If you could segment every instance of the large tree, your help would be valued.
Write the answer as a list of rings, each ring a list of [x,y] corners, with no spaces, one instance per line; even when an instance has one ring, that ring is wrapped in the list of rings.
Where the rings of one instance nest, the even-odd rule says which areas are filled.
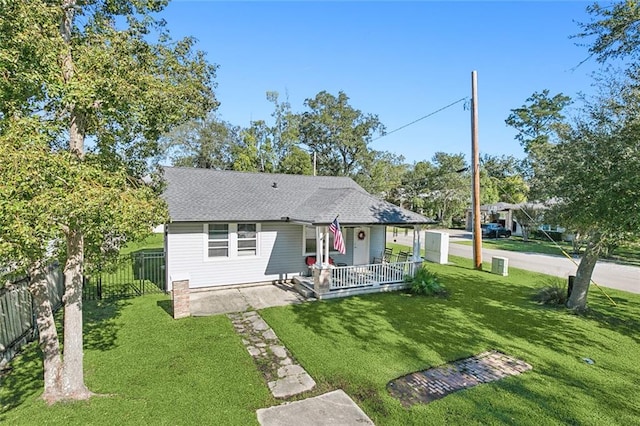
[[[485,154],[480,158],[481,168],[481,172],[486,173],[486,180],[488,184],[494,187],[497,193],[497,201],[512,203],[520,203],[526,200],[528,193],[528,187],[522,174],[522,161],[519,160],[512,156],[496,156]],[[481,181],[481,190],[483,185]]]
[[[440,221],[447,226],[451,226],[453,218],[463,216],[466,209],[470,203],[470,177],[468,172],[460,172],[468,167],[464,154],[450,154],[441,152],[437,152],[433,157],[432,162],[435,168],[429,184],[431,202],[436,207]]]
[[[421,212],[427,215],[436,217],[446,226],[451,226],[453,219],[457,217],[462,217],[470,202],[470,176],[464,154],[450,154],[438,151],[433,157],[431,162],[425,161],[418,162],[406,171],[402,178],[402,189],[399,200],[402,204],[409,203],[408,207]]]
[[[274,103],[274,110],[271,114],[274,122],[270,126],[263,120],[252,121],[249,127],[241,131],[242,140],[232,148],[233,170],[253,171],[273,173],[298,174],[305,174],[309,175],[313,173],[312,163],[310,154],[300,147],[299,132],[299,126],[300,116],[292,111],[291,106],[287,100],[280,102],[278,92],[270,91],[266,94],[268,102]]]
[[[372,155],[368,163],[363,166],[358,172],[355,177],[356,182],[370,193],[382,198],[392,201],[396,196],[395,191],[401,186],[403,174],[406,172],[407,167],[404,163],[404,157],[400,156],[384,151],[372,151]]]
[[[548,89],[541,92],[534,92],[521,107],[513,109],[505,121],[510,126],[517,130],[516,138],[524,149],[527,156],[523,164],[523,171],[531,189],[534,199],[539,195],[535,192],[539,189],[539,179],[545,172],[546,163],[550,156],[550,149],[557,140],[558,132],[562,130],[565,120],[563,110],[571,103],[571,99],[561,93],[551,96]]]
[[[604,7],[596,3],[586,9],[593,16],[590,22],[580,24],[583,31],[577,37],[589,38],[596,36],[588,50],[602,63],[612,59],[632,59],[623,72],[604,76],[595,80],[595,85],[599,90],[595,97],[587,101],[584,109],[573,125],[560,133],[560,143],[553,148],[544,182],[548,194],[555,196],[559,202],[548,213],[557,222],[579,233],[586,243],[586,248],[577,270],[573,291],[566,305],[571,309],[582,310],[587,307],[587,297],[593,270],[600,255],[607,248],[640,236],[640,191],[640,119],[640,72],[634,61],[640,52],[640,8],[636,1],[623,1]]]
[[[119,241],[134,240],[150,233],[151,227],[165,219],[165,207],[152,188],[129,174],[124,166],[104,165],[97,155],[89,153],[80,162],[76,155],[65,150],[52,152],[46,139],[39,132],[38,120],[26,118],[4,122],[0,134],[0,157],[4,159],[0,167],[0,257],[11,260],[13,268],[27,272],[30,278],[29,290],[33,296],[37,314],[36,320],[44,361],[44,399],[52,403],[60,398],[87,397],[90,393],[86,390],[79,394],[68,391],[78,392],[78,385],[74,381],[81,382],[81,373],[72,369],[82,367],[81,352],[74,352],[74,345],[82,345],[82,329],[69,322],[73,317],[65,314],[64,331],[65,341],[63,358],[46,285],[46,273],[49,265],[59,259],[64,259],[68,251],[65,237],[69,228],[77,227],[83,230],[84,264],[106,264],[114,251],[113,237]],[[78,293],[64,292],[66,306],[81,303],[81,299],[72,300],[70,294],[82,295]],[[69,343],[68,338],[80,340]]]
[[[434,172],[434,166],[428,161],[419,161],[407,167],[401,178],[401,184],[392,194],[391,201],[396,203],[403,207],[431,216],[436,216],[437,212],[430,208],[426,201],[428,194],[428,184]]]
[[[317,168],[319,174],[341,176],[355,176],[361,168],[370,162],[373,154],[369,146],[375,134],[384,134],[384,127],[376,115],[363,113],[349,104],[349,97],[343,92],[339,92],[337,97],[323,90],[313,98],[305,100],[306,111],[302,114],[300,121],[300,141],[317,154]]]
[[[580,38],[596,38],[589,46],[589,53],[595,56],[598,61],[603,63],[611,59],[636,59],[639,53],[640,37],[639,25],[640,21],[640,4],[633,0],[628,0],[610,4],[602,5],[596,2],[587,7],[587,11],[592,17],[589,22],[578,23],[582,31],[574,36]]]
[[[299,131],[300,115],[293,112],[287,96],[284,101],[279,101],[279,93],[275,91],[269,91],[266,95],[269,102],[273,103],[274,109],[272,116],[274,120],[273,124],[270,129],[272,160],[272,169],[277,172],[291,174],[312,174],[312,164],[309,155],[300,146],[300,138]]]
[[[553,159],[549,164],[548,190],[560,201],[550,209],[556,222],[576,231],[587,238],[586,248],[578,268],[572,294],[568,302],[568,308],[581,310],[587,307],[587,295],[593,270],[598,258],[607,246],[615,245],[630,238],[640,236],[640,139],[640,121],[637,114],[617,120],[615,112],[606,107],[606,113],[597,105],[593,111],[578,121],[553,150]]]
[[[223,120],[212,113],[203,119],[196,119],[183,124],[169,132],[162,137],[163,157],[169,157],[175,166],[205,168],[224,170],[231,168],[234,161],[234,154],[241,143],[241,137],[239,127]]]
[[[26,223],[39,229],[49,225],[53,234],[36,234],[37,239],[58,235],[65,242],[64,348],[60,373],[47,387],[43,396],[50,402],[65,399],[83,399],[92,395],[84,384],[82,338],[82,279],[85,260],[85,248],[102,246],[106,230],[100,224],[110,223],[117,234],[130,225],[135,230],[149,226],[122,209],[143,204],[146,192],[129,191],[131,184],[145,171],[149,157],[157,154],[159,136],[178,124],[194,117],[202,116],[217,105],[213,92],[214,66],[208,64],[201,52],[193,52],[194,39],[171,40],[162,20],[155,19],[154,14],[164,8],[166,1],[142,2],[135,0],[3,1],[0,8],[0,71],[3,102],[0,106],[0,132],[15,143],[23,143],[27,153],[36,151],[30,150],[29,139],[46,138],[46,156],[38,160],[44,176],[43,185],[19,195],[27,200],[38,191],[51,189],[52,205],[64,206],[53,211],[46,210]],[[36,124],[29,138],[16,138],[22,131],[20,123],[30,119]],[[18,173],[8,180],[18,188],[28,188],[24,174]],[[10,226],[0,231],[9,239],[22,234]],[[52,355],[53,345],[42,345],[45,360]],[[24,268],[30,271],[43,259],[24,259],[32,262]],[[88,150],[84,143],[90,137],[93,145]],[[21,151],[24,147],[19,146],[6,155]],[[129,203],[119,202],[128,196],[132,197]],[[31,279],[38,280],[39,273],[34,272]],[[113,223],[106,219],[106,215],[113,215]],[[39,305],[39,317],[46,309]]]

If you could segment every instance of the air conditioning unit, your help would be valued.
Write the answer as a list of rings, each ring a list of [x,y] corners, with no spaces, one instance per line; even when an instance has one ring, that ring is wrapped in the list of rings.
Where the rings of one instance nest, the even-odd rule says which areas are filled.
[[[499,257],[495,256],[497,257],[492,257],[492,273],[504,276],[508,276],[508,258],[504,257]]]

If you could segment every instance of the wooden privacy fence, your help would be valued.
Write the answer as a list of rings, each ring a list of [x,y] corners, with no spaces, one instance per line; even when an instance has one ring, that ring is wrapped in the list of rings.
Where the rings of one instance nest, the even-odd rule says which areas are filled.
[[[6,287],[0,289],[0,367],[12,359],[21,346],[37,338],[36,318],[33,300],[28,288],[28,277],[17,281],[12,283]],[[62,305],[62,298],[64,291],[64,279],[58,267],[52,267],[47,274],[47,281],[48,293],[54,312]]]

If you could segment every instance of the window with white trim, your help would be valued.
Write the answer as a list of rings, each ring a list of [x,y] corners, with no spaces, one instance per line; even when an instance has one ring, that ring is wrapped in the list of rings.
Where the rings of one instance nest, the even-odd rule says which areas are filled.
[[[311,227],[303,226],[303,254],[308,256],[312,255],[316,255],[316,234],[315,227]],[[329,247],[330,253],[338,253],[338,251],[334,249],[334,236],[332,232],[328,231],[329,235]],[[347,228],[341,228],[342,234],[346,244],[347,232]]]
[[[259,244],[261,227],[261,223],[210,223],[204,224],[205,248],[205,259],[221,259],[243,257],[260,256]]]
[[[229,257],[229,224],[208,224],[208,257]]]
[[[237,256],[253,256],[257,255],[257,223],[239,223],[237,226]]]

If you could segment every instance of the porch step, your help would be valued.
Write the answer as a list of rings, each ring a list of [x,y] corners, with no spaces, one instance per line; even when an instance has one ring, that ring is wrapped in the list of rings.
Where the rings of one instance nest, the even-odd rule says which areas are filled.
[[[308,284],[304,283],[301,277],[295,276],[294,276],[292,280],[294,288],[296,291],[306,298],[313,298],[316,296],[315,293],[312,288],[309,287]]]

